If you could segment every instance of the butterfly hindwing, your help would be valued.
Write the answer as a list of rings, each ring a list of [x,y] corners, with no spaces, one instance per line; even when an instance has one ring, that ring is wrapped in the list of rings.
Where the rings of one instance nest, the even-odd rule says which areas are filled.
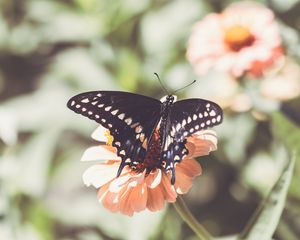
[[[121,175],[120,174],[125,165],[136,165],[145,158],[146,151],[143,147],[143,143],[148,141],[159,121],[161,108],[161,102],[155,99],[141,95],[124,92],[112,91],[94,91],[80,94],[75,96],[69,100],[67,105],[70,109],[91,119],[96,121],[109,130],[114,139],[113,142],[113,146],[117,148],[117,154],[121,157],[122,161],[117,175]]]

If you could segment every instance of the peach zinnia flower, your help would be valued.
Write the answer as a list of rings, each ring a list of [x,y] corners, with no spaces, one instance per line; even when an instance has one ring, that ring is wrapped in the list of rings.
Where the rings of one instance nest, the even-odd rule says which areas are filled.
[[[235,77],[239,77],[245,74],[249,73],[255,76],[260,76],[266,68],[270,67],[283,53],[281,39],[277,23],[275,21],[273,12],[269,9],[257,3],[249,2],[239,2],[231,5],[220,14],[212,13],[208,15],[194,26],[193,31],[188,43],[187,58],[195,68],[197,74],[204,74],[213,67],[218,71],[229,73]]]
[[[215,132],[210,130],[199,131],[192,136],[187,138],[187,146],[189,153],[181,162],[176,165],[176,182],[172,186],[170,182],[170,173],[164,171],[162,167],[157,167],[158,155],[153,151],[160,148],[150,148],[155,150],[147,152],[147,164],[145,160],[145,164],[144,168],[151,166],[153,167],[152,171],[149,173],[142,169],[136,170],[126,166],[119,177],[116,177],[121,160],[116,154],[116,150],[111,144],[113,139],[108,130],[101,126],[91,135],[95,140],[106,143],[87,149],[83,155],[82,161],[101,160],[99,163],[88,168],[83,175],[83,180],[87,187],[91,185],[98,189],[98,197],[103,206],[113,212],[120,212],[126,215],[132,216],[135,212],[139,212],[146,209],[153,211],[161,210],[164,206],[165,202],[175,202],[177,195],[186,193],[192,187],[192,181],[194,177],[201,174],[201,167],[194,157],[208,155],[210,151],[216,150],[217,144],[217,140]],[[153,146],[159,144],[157,131],[152,140]],[[156,167],[152,166],[153,162]]]

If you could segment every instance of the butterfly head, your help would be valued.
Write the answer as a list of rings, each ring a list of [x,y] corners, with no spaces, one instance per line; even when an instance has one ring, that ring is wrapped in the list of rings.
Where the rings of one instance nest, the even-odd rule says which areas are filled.
[[[174,103],[177,99],[177,96],[175,95],[167,95],[160,99],[161,102],[169,105],[170,104]]]

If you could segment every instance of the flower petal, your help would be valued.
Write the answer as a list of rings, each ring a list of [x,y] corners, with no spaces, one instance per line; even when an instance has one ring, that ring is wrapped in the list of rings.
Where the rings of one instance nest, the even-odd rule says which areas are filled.
[[[177,195],[173,185],[171,185],[170,180],[170,176],[166,174],[163,174],[162,177],[162,184],[160,185],[165,199],[169,202],[175,202],[176,200]]]
[[[210,130],[203,130],[205,131],[201,131],[188,138],[188,142],[193,143],[195,147],[193,157],[195,157],[207,155],[212,151],[215,151],[217,148],[217,139],[216,134],[214,131]]]
[[[145,180],[148,187],[151,188],[155,188],[160,184],[162,176],[162,173],[160,169],[156,169],[156,170],[151,172],[146,178]]]
[[[119,209],[121,213],[129,216],[133,216],[134,211],[131,205],[130,198],[131,192],[135,190],[132,188],[127,188],[123,194],[122,195],[120,199]]]
[[[115,179],[110,183],[109,187],[109,191],[111,192],[118,193],[122,188],[127,187],[129,179],[131,178],[131,175],[128,173],[121,176],[120,176]]]
[[[128,186],[132,188],[136,187],[138,185],[143,183],[144,182],[146,170],[144,172],[140,173],[136,173],[132,174],[130,179],[129,182]]]
[[[139,212],[145,209],[146,207],[147,200],[148,196],[148,192],[146,184],[140,184],[134,188],[133,189],[130,194],[129,198],[130,204],[131,202],[131,207],[135,212]]]
[[[102,201],[105,196],[108,192],[108,190],[109,184],[107,184],[109,183],[105,184],[101,187],[99,188],[98,193],[97,195],[100,202]]]
[[[113,212],[116,212],[120,210],[120,199],[121,197],[127,189],[128,188],[124,188],[119,192],[117,193],[109,192],[109,190],[103,198],[102,202],[103,206]]]
[[[104,160],[108,160],[112,159],[117,160],[121,160],[121,159],[115,152],[114,148],[110,146],[104,145],[100,146],[96,146],[88,148],[84,153],[81,159],[81,161],[87,161]]]
[[[116,177],[116,175],[119,165],[117,164],[97,164],[99,165],[94,165],[88,168],[83,174],[83,180],[84,184],[88,186],[92,185],[96,188],[98,188],[107,183]]]
[[[106,135],[107,131],[108,130],[101,125],[99,125],[99,127],[95,130],[94,131],[91,136],[94,140],[102,142],[107,142],[108,140]]]
[[[147,204],[147,208],[151,211],[156,211],[160,210],[164,208],[164,197],[163,190],[161,186],[158,186],[158,187],[150,189],[148,189],[148,195]]]
[[[177,193],[179,194],[183,194],[187,193],[190,188],[191,188],[192,184],[192,178],[186,175],[179,171],[176,171],[176,177],[175,188]]]
[[[180,171],[181,172],[186,175],[192,178],[193,178],[201,174],[202,170],[201,165],[194,159],[188,158],[186,158],[178,164],[176,166],[176,172]]]

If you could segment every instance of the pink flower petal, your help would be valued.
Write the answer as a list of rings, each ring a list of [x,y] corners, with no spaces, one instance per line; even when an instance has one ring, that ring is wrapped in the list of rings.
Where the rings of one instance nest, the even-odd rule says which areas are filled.
[[[205,131],[201,131],[188,138],[188,142],[193,143],[195,148],[194,149],[193,157],[195,157],[207,155],[212,151],[215,151],[217,148],[217,139],[216,134],[214,131],[210,130],[203,130]]]
[[[130,204],[131,202],[131,207],[135,212],[139,212],[145,209],[146,207],[147,200],[148,196],[148,192],[146,184],[139,184],[137,187],[133,188],[133,189],[130,194],[129,198]]]
[[[170,179],[169,175],[165,174],[163,174],[162,177],[162,184],[160,186],[162,190],[165,200],[167,200],[169,202],[175,202],[176,200],[177,195],[175,189],[173,185],[171,185],[170,180]]]
[[[128,172],[127,174],[123,174],[123,176],[120,176],[115,179],[112,181],[111,182],[109,186],[109,191],[114,193],[118,193],[122,189],[128,185],[128,181],[130,180],[131,176]]]
[[[130,198],[131,192],[135,190],[132,188],[127,188],[120,198],[119,209],[121,213],[129,216],[133,216],[134,210],[131,205]]]
[[[178,164],[176,166],[176,173],[179,172],[186,175],[187,176],[191,178],[193,178],[201,174],[202,170],[201,165],[194,159],[188,158],[186,158]]]
[[[158,211],[164,208],[164,201],[165,201],[162,187],[158,186],[158,187],[150,189],[148,189],[148,195],[147,204],[147,208],[151,211]]]
[[[132,174],[130,179],[129,182],[128,186],[132,188],[136,187],[138,185],[143,183],[144,182],[146,170],[144,172],[140,173],[138,173]]]
[[[183,194],[187,193],[190,188],[191,188],[192,184],[192,178],[189,177],[181,172],[182,171],[177,171],[176,173],[176,177],[175,188],[177,193],[179,194]]]
[[[148,187],[151,188],[155,188],[161,183],[162,173],[160,169],[156,169],[155,171],[150,172],[150,173],[146,178],[145,180]]]

